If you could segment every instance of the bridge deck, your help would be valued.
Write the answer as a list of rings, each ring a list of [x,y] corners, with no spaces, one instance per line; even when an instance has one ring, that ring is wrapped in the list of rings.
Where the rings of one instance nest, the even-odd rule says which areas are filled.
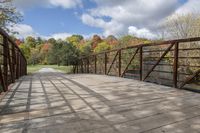
[[[46,69],[35,74],[23,77],[13,85],[11,90],[7,94],[0,103],[0,133],[20,132],[41,133],[45,132],[50,133],[116,133],[137,133],[141,132],[154,133],[168,132],[173,133],[200,133],[200,94],[158,85],[122,78],[99,75],[66,75],[62,73],[55,72],[50,69]]]

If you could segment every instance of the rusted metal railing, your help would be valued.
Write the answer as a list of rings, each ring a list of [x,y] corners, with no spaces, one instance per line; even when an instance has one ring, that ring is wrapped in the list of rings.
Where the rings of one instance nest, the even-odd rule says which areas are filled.
[[[200,37],[195,38],[183,39],[173,40],[156,43],[142,44],[134,46],[125,47],[125,48],[111,50],[96,54],[91,55],[86,57],[81,57],[77,63],[74,67],[74,73],[86,73],[103,74],[131,78],[137,79],[143,81],[152,82],[165,85],[172,86],[178,88],[185,88],[183,87],[190,88],[200,90]]]
[[[27,74],[27,64],[26,60],[24,56],[18,47],[15,43],[4,30],[0,29],[0,92],[4,91],[5,93],[8,89],[8,87],[10,84],[15,82],[15,80],[22,76]]]

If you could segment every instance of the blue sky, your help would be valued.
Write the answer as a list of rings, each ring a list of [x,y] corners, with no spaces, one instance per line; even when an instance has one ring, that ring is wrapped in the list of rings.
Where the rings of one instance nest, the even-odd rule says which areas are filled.
[[[24,12],[24,21],[21,23],[25,23],[30,25],[40,33],[40,34],[47,35],[60,32],[62,33],[67,32],[77,34],[85,34],[96,33],[100,33],[103,31],[99,28],[91,27],[82,23],[80,17],[83,12],[85,7],[87,10],[87,8],[91,8],[95,6],[95,4],[91,2],[85,2],[84,4],[84,8],[64,9],[61,7],[43,8],[45,7],[34,7],[30,9],[25,9]]]
[[[149,0],[14,0],[14,3],[18,10],[23,13],[23,21],[19,24],[13,27],[13,29],[19,32],[21,37],[25,37],[30,35],[35,36],[41,36],[45,38],[55,37],[56,39],[61,38],[65,38],[73,34],[81,34],[85,37],[91,36],[94,34],[98,34],[102,36],[106,36],[111,35],[119,36],[127,34],[131,34],[140,37],[154,38],[157,37],[157,29],[159,29],[159,25],[162,24],[165,19],[175,14],[186,13],[190,12],[193,10],[199,10],[198,5],[200,5],[200,0],[154,0],[155,3]]]

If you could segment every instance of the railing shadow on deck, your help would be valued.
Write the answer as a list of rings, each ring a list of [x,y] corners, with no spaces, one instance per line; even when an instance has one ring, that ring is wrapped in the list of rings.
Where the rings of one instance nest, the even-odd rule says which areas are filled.
[[[200,37],[195,37],[197,38],[192,38],[175,40],[165,41],[157,43],[142,44],[123,48],[120,49],[116,49],[95,54],[79,58],[79,59],[76,65],[74,65],[74,73],[87,73],[102,74],[122,77],[129,78],[137,79],[143,81],[151,82],[164,85],[171,86],[177,88],[182,88],[200,92]]]
[[[0,94],[3,90],[5,93],[8,89],[8,87],[10,84],[15,82],[15,80],[22,76],[27,74],[27,63],[25,58],[23,54],[20,50],[18,46],[16,44],[3,29],[0,28]]]

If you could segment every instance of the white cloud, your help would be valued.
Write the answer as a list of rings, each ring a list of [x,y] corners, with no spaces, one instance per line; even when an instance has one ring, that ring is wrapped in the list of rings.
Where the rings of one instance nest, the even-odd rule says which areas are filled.
[[[67,33],[57,33],[47,36],[42,35],[36,32],[30,25],[24,24],[16,24],[9,28],[12,32],[16,32],[19,34],[15,35],[17,38],[26,38],[27,36],[40,37],[44,38],[45,39],[53,38],[57,40],[57,39],[61,39],[63,40],[67,38],[65,37],[68,37],[72,35],[73,34]]]
[[[142,29],[144,28],[149,29],[149,32],[155,29],[160,21],[164,18],[172,14],[180,5],[180,3],[176,0],[154,0],[153,2],[149,0],[96,0],[92,0],[97,3],[97,7],[95,8],[90,9],[87,13],[83,14],[81,18],[83,23],[84,23],[91,26],[96,27],[102,28],[104,31],[104,35],[108,35],[112,34],[115,35],[119,35],[128,34],[129,32],[129,27],[132,26],[137,27],[137,29]],[[110,18],[110,20],[109,21],[105,21],[104,17]]]
[[[94,17],[88,14],[83,14],[81,18],[83,23],[84,23],[91,26],[100,28],[104,29],[104,31],[103,35],[106,36],[113,34],[115,35],[119,35],[119,33],[122,33],[124,29],[123,25],[115,21],[113,21],[107,22],[102,19],[98,18],[94,18]]]
[[[178,9],[177,9],[176,13],[181,14],[185,14],[193,12],[198,13],[200,12],[200,7],[199,9],[200,1],[200,0],[188,0],[188,2],[186,3]]]
[[[157,35],[153,33],[152,33],[147,29],[145,28],[139,29],[133,26],[129,26],[128,29],[128,33],[137,37],[144,38],[153,39],[157,38]]]
[[[44,7],[61,7],[65,9],[74,8],[80,6],[78,7],[82,7],[82,1],[80,0],[14,0],[14,4],[21,10],[26,9],[33,7],[39,7],[37,6]]]
[[[53,34],[49,36],[44,36],[42,37],[46,39],[53,38],[57,40],[60,39],[65,40],[66,38],[71,36],[73,34],[67,33],[56,33],[54,34]]]
[[[18,34],[16,36],[19,38],[24,38],[28,36],[34,36],[34,37],[38,35],[30,25],[24,24],[18,24],[14,25],[11,27],[9,29],[14,32],[18,32]]]
[[[82,6],[82,1],[80,0],[49,0],[50,3],[55,6],[59,6],[65,8],[73,8],[78,6]]]
[[[18,38],[22,39],[28,37],[26,36],[40,37],[47,40],[48,39],[53,38],[57,40],[60,39],[64,40],[68,37],[72,36],[74,34],[65,32],[61,33],[57,33],[51,34],[47,36],[46,35],[42,35],[35,31],[30,25],[24,24],[16,24],[9,28],[12,32],[16,32],[19,34],[15,35]],[[97,33],[93,33],[89,34],[83,34],[83,37],[87,39],[91,38],[92,36],[96,34]]]
[[[140,37],[144,37],[144,34],[148,38],[153,38],[157,35],[154,33],[159,32],[159,26],[163,23],[166,18],[175,14],[176,13],[180,14],[194,12],[200,12],[199,4],[200,6],[200,0],[189,0],[184,3],[180,4],[180,0],[156,0],[152,1],[148,0],[89,0],[94,2],[98,5],[90,9],[86,9],[82,10],[83,14],[81,16],[81,21],[85,24],[90,26],[99,28],[103,30],[103,35],[105,36],[112,35],[110,34],[119,36],[127,34],[134,34]],[[83,0],[15,0],[16,5],[21,8],[27,8],[36,6],[49,7],[61,7],[66,9],[79,7],[83,7]],[[62,38],[70,33],[59,33],[54,35],[54,37],[58,38]],[[84,35],[87,36],[89,35]]]

